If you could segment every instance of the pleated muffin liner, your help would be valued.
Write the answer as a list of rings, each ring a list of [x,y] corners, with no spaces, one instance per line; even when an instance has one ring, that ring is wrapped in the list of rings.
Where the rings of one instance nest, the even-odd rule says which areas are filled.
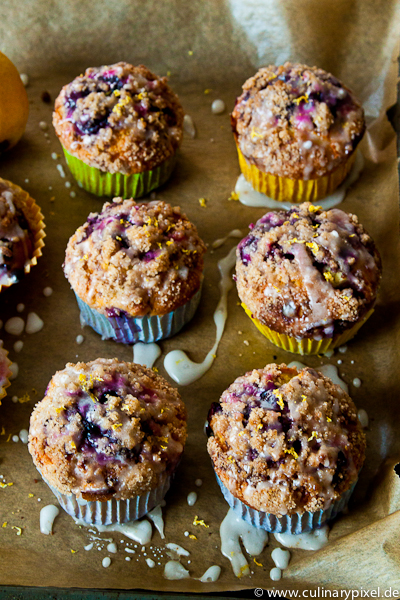
[[[343,164],[327,175],[314,179],[305,180],[299,179],[292,179],[275,175],[262,171],[252,164],[248,162],[237,145],[240,168],[244,176],[251,184],[256,191],[260,192],[277,201],[284,201],[294,203],[311,202],[315,202],[324,198],[334,192],[344,180],[348,174],[355,160],[356,153],[354,150]]]
[[[196,293],[187,303],[173,311],[161,316],[155,315],[146,315],[142,317],[132,317],[128,315],[123,315],[116,317],[107,317],[89,306],[76,295],[77,301],[81,312],[81,316],[85,323],[91,327],[105,339],[114,339],[115,341],[127,344],[132,344],[139,342],[150,343],[173,336],[181,330],[193,317],[199,305],[201,294],[201,287]]]
[[[271,342],[275,345],[289,352],[304,355],[308,355],[323,354],[345,344],[353,338],[361,327],[374,312],[373,308],[368,311],[360,321],[342,333],[330,338],[324,338],[320,340],[315,340],[311,338],[300,339],[276,332],[260,322],[257,318],[253,316],[251,312],[243,302],[242,307],[261,333]]]
[[[162,484],[150,491],[139,496],[135,496],[126,500],[120,500],[112,499],[105,501],[86,501],[73,494],[69,495],[62,494],[47,481],[42,475],[43,479],[56,497],[61,507],[71,516],[76,519],[81,520],[90,525],[115,525],[137,520],[144,516],[150,511],[161,503],[170,487],[171,480],[171,476],[166,476]]]
[[[176,163],[176,153],[167,159],[154,169],[128,175],[120,173],[108,173],[97,168],[89,165],[80,159],[72,155],[63,147],[63,151],[69,168],[73,176],[84,190],[99,196],[103,196],[129,198],[137,198],[146,195],[166,182],[173,170]]]
[[[0,182],[7,186],[14,194],[13,201],[15,205],[23,214],[28,224],[33,240],[33,249],[32,256],[24,262],[24,273],[28,274],[33,266],[37,264],[37,260],[42,254],[42,249],[44,245],[43,239],[46,235],[44,231],[45,226],[44,222],[44,218],[40,208],[32,197],[25,191],[17,185],[7,180],[0,178]],[[3,288],[9,287],[18,281],[11,281],[7,283],[0,284],[0,293]]]
[[[3,342],[4,341],[0,340],[0,403],[1,405],[1,399],[5,397],[7,393],[6,390],[11,384],[9,378],[12,374],[10,368],[11,362],[8,357],[8,352],[3,346]],[[4,374],[1,373],[4,369]]]
[[[335,518],[346,507],[357,482],[354,482],[348,490],[344,492],[338,500],[330,505],[328,509],[312,512],[296,513],[292,515],[285,515],[278,517],[275,515],[253,509],[234,496],[226,487],[216,473],[217,481],[224,497],[227,502],[237,515],[251,525],[265,530],[271,533],[288,533],[297,535],[302,533],[306,533],[321,527],[327,522]]]

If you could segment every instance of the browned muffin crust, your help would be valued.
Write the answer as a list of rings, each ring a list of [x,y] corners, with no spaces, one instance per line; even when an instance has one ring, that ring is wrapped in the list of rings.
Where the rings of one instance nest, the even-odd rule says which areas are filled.
[[[64,148],[71,154],[91,166],[110,173],[132,174],[150,170],[156,167],[173,155],[181,144],[183,131],[183,110],[177,97],[168,85],[166,77],[157,77],[143,65],[133,66],[123,61],[112,65],[88,69],[69,84],[63,87],[55,103],[53,122],[57,134]]]
[[[243,85],[243,93],[237,100],[232,116],[232,128],[240,150],[248,162],[265,172],[292,179],[314,179],[330,173],[346,161],[362,137],[365,129],[364,113],[360,103],[349,89],[333,76],[321,69],[287,62],[282,66],[270,66],[262,68]]]
[[[121,362],[116,359],[98,359],[88,363],[67,364],[64,370],[57,372],[51,380],[44,397],[36,406],[31,416],[29,436],[29,450],[36,466],[49,484],[65,495],[73,494],[86,500],[128,499],[154,489],[173,473],[180,459],[186,439],[186,409],[177,391],[153,371],[137,364]]]
[[[238,378],[222,395],[219,402],[213,405],[209,414],[209,431],[208,450],[218,477],[233,495],[252,508],[279,516],[326,509],[334,502],[355,482],[364,460],[365,438],[357,419],[357,411],[351,398],[328,378],[310,368],[299,370],[284,365],[268,364],[264,369],[254,370]]]
[[[381,263],[379,254],[372,240],[355,215],[336,209],[325,211],[309,203],[304,203],[288,211],[269,212],[260,219],[249,234],[238,245],[236,270],[238,294],[242,301],[259,321],[273,330],[293,337],[321,339],[340,333],[353,326],[372,308],[378,291],[381,275]]]
[[[112,202],[105,203],[102,212],[90,214],[88,220],[70,239],[66,250],[65,273],[76,294],[92,308],[108,316],[113,311],[120,310],[133,317],[149,314],[161,315],[175,310],[190,300],[199,289],[202,281],[203,255],[206,249],[194,226],[178,208],[160,201],[137,203],[132,199],[115,198]]]

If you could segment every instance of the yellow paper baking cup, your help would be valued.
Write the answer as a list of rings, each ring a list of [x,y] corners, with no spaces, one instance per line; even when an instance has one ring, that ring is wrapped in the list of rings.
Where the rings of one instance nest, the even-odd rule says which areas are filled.
[[[23,214],[29,226],[30,231],[32,235],[33,245],[33,253],[29,260],[26,261],[24,267],[24,273],[28,274],[33,266],[37,264],[37,260],[42,254],[42,249],[44,245],[44,241],[45,234],[44,230],[45,226],[44,222],[44,218],[40,208],[32,197],[25,191],[14,183],[0,178],[0,182],[12,191],[14,195],[13,201],[15,205]],[[12,281],[7,284],[0,284],[0,293],[3,288],[9,287],[16,281]]]
[[[1,399],[5,397],[7,393],[6,390],[10,385],[11,383],[9,379],[12,374],[10,368],[11,362],[8,358],[8,352],[3,347],[3,342],[4,341],[0,340],[0,405],[1,403]]]
[[[129,198],[137,198],[146,195],[166,182],[171,174],[176,162],[176,153],[152,170],[126,175],[119,173],[108,173],[89,165],[72,155],[63,147],[64,154],[69,168],[73,176],[81,187],[87,191],[99,196],[103,196]]]
[[[341,184],[349,172],[354,162],[356,153],[354,151],[345,162],[328,175],[316,179],[304,180],[298,179],[296,180],[283,177],[264,172],[248,162],[237,145],[240,167],[244,176],[251,184],[256,191],[260,192],[277,201],[284,201],[293,203],[314,202],[320,200],[333,193],[337,187]]]
[[[337,335],[332,338],[325,338],[321,340],[316,340],[309,338],[299,339],[280,333],[274,331],[254,317],[251,312],[243,302],[242,307],[261,333],[271,342],[275,345],[289,352],[304,355],[323,354],[330,350],[343,345],[353,338],[360,328],[374,312],[374,308],[370,309],[362,319],[352,327],[342,333]]]

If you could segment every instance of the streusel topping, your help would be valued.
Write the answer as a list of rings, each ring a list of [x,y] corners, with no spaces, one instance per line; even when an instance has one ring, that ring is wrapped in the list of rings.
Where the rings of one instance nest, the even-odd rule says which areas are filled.
[[[91,307],[108,316],[118,316],[120,310],[131,316],[142,316],[146,314],[165,314],[188,302],[200,287],[202,279],[203,255],[206,249],[195,227],[178,208],[160,201],[137,203],[132,199],[117,198],[104,204],[102,213],[91,213],[87,221],[70,239],[67,247],[64,271],[76,294]]]
[[[180,459],[186,439],[186,409],[177,391],[153,371],[136,364],[120,362],[116,359],[98,359],[88,363],[67,364],[64,370],[57,372],[51,380],[44,397],[36,406],[31,417],[29,437],[29,450],[37,467],[48,482],[63,494],[74,494],[87,500],[126,499],[153,489],[163,482],[175,469]]]
[[[236,271],[239,297],[257,319],[275,331],[299,338],[310,337],[321,339],[341,332],[363,317],[375,302],[381,276],[381,261],[373,241],[355,216],[338,209],[324,210],[309,203],[304,203],[288,211],[269,212],[258,221],[249,234],[238,244]]]
[[[22,211],[18,206],[17,191],[8,187],[4,181],[0,181],[0,285],[9,285],[19,280],[24,273],[25,263],[32,257],[33,249],[33,236],[28,224],[27,220]]]
[[[245,158],[261,170],[272,174],[293,179],[312,179],[328,174],[346,160],[356,147],[364,132],[365,126],[362,106],[350,90],[331,74],[317,68],[288,62],[281,66],[269,66],[261,69],[243,85],[243,93],[237,100],[232,116],[232,126],[240,149]]]
[[[209,431],[208,450],[218,476],[231,493],[252,508],[279,516],[292,513],[326,509],[342,495],[356,480],[364,459],[365,437],[357,420],[357,410],[349,396],[328,378],[310,368],[299,370],[282,365],[271,364],[262,369],[254,370],[238,378],[222,395],[219,403],[213,404],[208,417]]]
[[[182,141],[183,110],[177,97],[167,84],[167,77],[158,77],[142,65],[135,67],[123,61],[114,65],[90,68],[62,89],[56,101],[53,122],[57,135],[68,152],[92,166],[111,173],[131,174],[151,170],[173,155]]]

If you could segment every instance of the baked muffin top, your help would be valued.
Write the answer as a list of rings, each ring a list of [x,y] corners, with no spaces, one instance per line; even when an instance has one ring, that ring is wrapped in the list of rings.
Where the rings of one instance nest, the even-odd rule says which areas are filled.
[[[3,285],[7,286],[20,280],[24,273],[25,263],[31,259],[33,253],[34,237],[29,227],[28,221],[23,212],[24,198],[20,198],[17,186],[9,187],[7,181],[0,179],[0,286]]]
[[[50,381],[44,397],[35,407],[31,416],[29,436],[29,450],[36,466],[48,483],[64,494],[74,494],[86,500],[127,499],[155,488],[164,482],[166,477],[174,471],[180,459],[186,439],[186,409],[177,391],[153,371],[137,364],[121,362],[116,359],[100,359],[87,363],[67,364],[64,370],[57,372]]]
[[[329,508],[355,481],[364,460],[365,437],[357,420],[357,410],[351,398],[328,378],[310,368],[299,370],[284,365],[268,364],[264,369],[254,370],[236,379],[222,395],[218,403],[213,404],[208,417],[208,450],[217,474],[223,483],[233,495],[252,508],[279,516]]]
[[[287,62],[282,66],[270,66],[262,68],[243,85],[243,92],[236,102],[232,115],[232,127],[240,149],[246,160],[261,170],[278,176],[305,180],[317,178],[330,173],[348,159],[362,137],[365,129],[364,114],[362,107],[351,91],[332,75],[321,69]]]
[[[130,174],[151,170],[173,155],[182,141],[183,110],[177,97],[167,84],[167,78],[156,76],[143,65],[133,66],[123,61],[112,65],[86,69],[85,75],[80,75],[62,89],[55,103],[53,122],[57,134],[66,150],[89,165],[110,173]]]
[[[338,209],[324,210],[310,203],[304,203],[287,211],[281,210],[265,214],[238,245],[236,271],[238,293],[241,300],[258,320],[275,331],[299,338],[310,337],[321,339],[342,332],[364,316],[375,302],[381,276],[381,260],[373,241],[355,216]]]
[[[101,213],[91,213],[87,221],[70,239],[67,247],[64,271],[75,293],[90,306],[109,317],[119,316],[122,311],[131,316],[142,316],[146,314],[165,314],[183,305],[190,300],[200,287],[202,279],[204,244],[198,235],[196,228],[177,207],[158,201],[137,204],[133,199],[116,198],[111,202],[105,203]]]

